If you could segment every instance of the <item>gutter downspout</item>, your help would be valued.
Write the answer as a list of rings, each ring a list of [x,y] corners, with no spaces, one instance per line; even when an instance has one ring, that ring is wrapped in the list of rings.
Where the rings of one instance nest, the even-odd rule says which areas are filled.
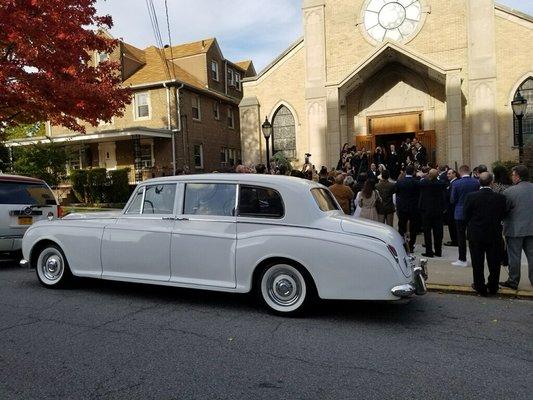
[[[185,156],[185,139],[184,135],[182,131],[181,112],[180,90],[184,88],[184,84],[182,84],[176,88],[176,97],[177,119],[177,131],[182,134],[182,139],[183,153]],[[176,175],[177,170],[176,159],[176,148],[175,133],[173,130],[172,134],[173,162],[173,175]]]

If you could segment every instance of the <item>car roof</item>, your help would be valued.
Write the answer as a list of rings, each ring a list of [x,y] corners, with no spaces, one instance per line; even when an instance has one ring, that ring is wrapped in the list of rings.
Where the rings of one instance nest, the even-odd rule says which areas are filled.
[[[38,183],[40,184],[45,183],[43,180],[35,178],[23,176],[13,175],[4,174],[0,174],[0,182],[12,182],[33,183]]]
[[[309,188],[320,187],[319,183],[296,177],[277,175],[253,174],[250,173],[246,174],[233,173],[231,174],[215,173],[207,174],[186,175],[163,177],[151,179],[143,182],[143,184],[147,184],[161,182],[184,182],[199,181],[203,182],[207,181],[214,182],[227,182],[263,184],[271,184],[285,186],[299,186],[303,188]]]

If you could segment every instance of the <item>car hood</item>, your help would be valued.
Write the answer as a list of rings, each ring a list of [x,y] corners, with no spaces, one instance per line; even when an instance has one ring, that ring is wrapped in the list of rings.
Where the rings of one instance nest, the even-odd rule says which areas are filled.
[[[108,212],[99,212],[77,213],[72,213],[62,218],[65,220],[80,220],[103,219],[112,219],[120,217],[122,215],[122,211],[112,211]]]

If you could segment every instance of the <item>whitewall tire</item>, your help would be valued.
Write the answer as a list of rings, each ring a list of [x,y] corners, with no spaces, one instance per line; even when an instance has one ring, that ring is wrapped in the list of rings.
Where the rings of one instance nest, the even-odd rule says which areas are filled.
[[[311,287],[302,273],[292,265],[280,263],[269,266],[265,269],[260,278],[258,288],[259,294],[264,304],[272,311],[278,314],[290,316],[298,314],[303,311],[308,302],[311,291]]]
[[[36,262],[36,270],[39,281],[44,286],[50,288],[57,288],[65,286],[71,278],[71,272],[64,254],[58,246],[50,244],[48,245],[39,252]]]

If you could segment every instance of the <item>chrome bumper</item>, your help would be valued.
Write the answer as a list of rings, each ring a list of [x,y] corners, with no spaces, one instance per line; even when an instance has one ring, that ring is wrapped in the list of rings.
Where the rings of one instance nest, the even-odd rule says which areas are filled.
[[[427,272],[427,259],[421,259],[419,265],[413,268],[413,280],[411,283],[398,286],[391,289],[392,294],[397,297],[404,298],[409,297],[413,295],[423,295],[427,293],[426,281],[428,277]]]

